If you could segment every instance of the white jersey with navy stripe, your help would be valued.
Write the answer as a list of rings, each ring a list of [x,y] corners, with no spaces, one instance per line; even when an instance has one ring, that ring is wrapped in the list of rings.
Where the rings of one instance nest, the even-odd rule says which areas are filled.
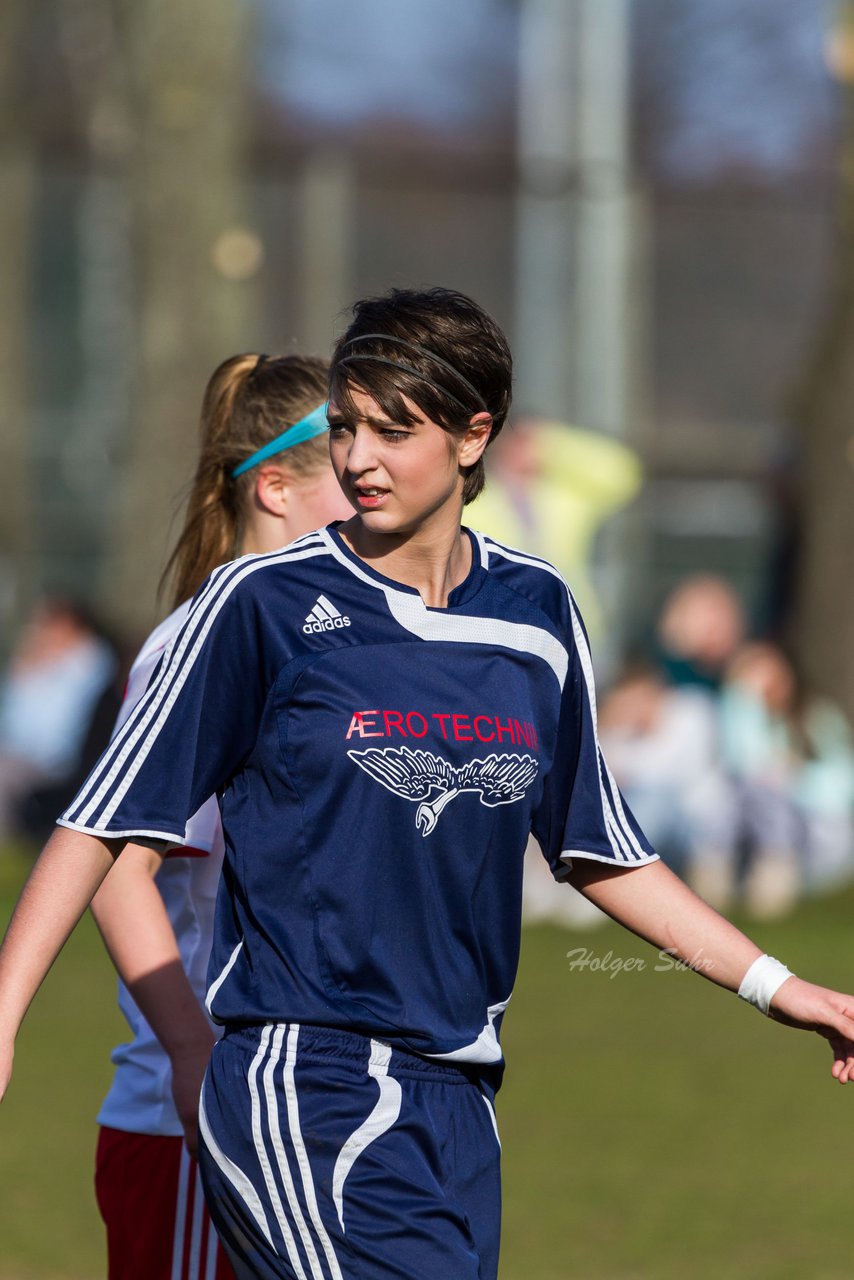
[[[75,830],[183,842],[187,819],[213,791],[219,798],[226,849],[207,999],[212,1016],[223,1023],[292,1021],[350,1029],[426,1055],[473,1062],[500,1061],[498,1029],[511,992],[518,960],[522,864],[528,833],[533,829],[556,876],[577,856],[629,868],[656,858],[614,784],[599,750],[591,660],[584,631],[565,582],[551,565],[472,533],[472,570],[441,609],[425,606],[418,592],[385,577],[353,555],[333,524],[271,554],[245,557],[218,569],[198,593],[184,627],[165,654],[156,678],[60,821]]]
[[[155,881],[175,933],[182,964],[192,988],[202,1004],[205,996],[207,970],[212,943],[215,899],[222,866],[224,849],[218,804],[212,795],[188,821],[184,845],[168,853]],[[134,1133],[173,1136],[184,1134],[171,1092],[171,1066],[169,1059],[123,982],[118,983],[120,1008],[131,1031],[131,1040],[116,1047],[111,1057],[115,1067],[112,1083],[98,1116],[99,1124]],[[185,623],[191,606],[188,600],[159,625],[145,641],[132,667],[115,731],[119,731],[146,689],[165,650]]]

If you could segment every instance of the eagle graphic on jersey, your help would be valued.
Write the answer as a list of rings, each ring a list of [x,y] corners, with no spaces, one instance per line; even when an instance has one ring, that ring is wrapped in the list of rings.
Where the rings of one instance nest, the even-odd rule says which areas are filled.
[[[367,773],[391,792],[418,805],[415,818],[417,828],[424,838],[433,830],[443,809],[457,796],[466,792],[477,793],[482,804],[490,808],[520,800],[538,773],[538,761],[529,755],[491,754],[484,759],[476,759],[456,769],[444,759],[424,750],[412,750],[404,746],[400,748],[370,748],[362,751],[350,750],[347,755]]]

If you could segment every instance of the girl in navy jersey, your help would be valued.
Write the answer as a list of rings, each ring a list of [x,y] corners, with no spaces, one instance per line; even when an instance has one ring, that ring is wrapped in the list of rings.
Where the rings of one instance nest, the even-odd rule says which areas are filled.
[[[119,1001],[133,1038],[116,1049],[114,1081],[100,1112],[96,1189],[107,1232],[110,1280],[223,1280],[232,1275],[205,1210],[195,1163],[199,1088],[215,1037],[202,1005],[212,936],[214,903],[224,850],[217,800],[211,796],[188,821],[185,846],[171,850],[164,861],[153,849],[130,844],[93,900],[92,909],[122,978]],[[346,514],[347,506],[329,463],[325,409],[328,363],[320,359],[243,354],[225,360],[210,378],[201,407],[199,460],[183,527],[166,572],[172,576],[174,610],[145,642],[132,669],[118,728],[140,698],[164,652],[187,618],[192,596],[213,569],[235,555],[276,549],[327,519]]]
[[[703,953],[705,975],[790,1025],[818,1031],[833,1045],[835,1079],[854,1075],[854,999],[796,979],[696,897],[657,859],[621,798],[599,750],[590,651],[571,593],[553,567],[460,526],[461,511],[483,483],[482,454],[504,423],[510,400],[511,360],[501,331],[473,301],[447,290],[399,292],[360,304],[332,359],[329,415],[332,464],[356,514],[273,553],[226,564],[207,581],[145,695],[62,820],[22,896],[0,960],[0,1082],[9,1077],[14,1033],[45,969],[123,840],[183,843],[187,819],[213,790],[218,795],[226,847],[206,1005],[225,1030],[212,1055],[200,1106],[201,1161],[212,1214],[239,1277],[495,1280],[499,1229],[499,1149],[492,1102],[502,1067],[500,1032],[518,961],[522,857],[532,829],[553,871],[639,935],[685,960]]]

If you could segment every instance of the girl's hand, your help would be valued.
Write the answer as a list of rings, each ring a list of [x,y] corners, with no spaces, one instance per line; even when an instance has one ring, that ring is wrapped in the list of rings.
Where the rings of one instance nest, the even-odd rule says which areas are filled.
[[[854,998],[808,982],[793,976],[782,984],[772,999],[768,1015],[775,1020],[795,1028],[813,1031],[828,1040],[834,1055],[832,1075],[840,1083],[854,1082]]]
[[[172,1071],[172,1095],[184,1133],[185,1143],[192,1158],[198,1159],[198,1120],[200,1095],[204,1077],[213,1047],[216,1042],[214,1035],[206,1028],[207,1034],[198,1043],[185,1046],[178,1052],[173,1052],[170,1056]]]

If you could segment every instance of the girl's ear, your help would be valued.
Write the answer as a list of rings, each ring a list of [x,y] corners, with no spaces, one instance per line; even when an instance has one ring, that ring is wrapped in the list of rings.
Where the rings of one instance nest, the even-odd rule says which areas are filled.
[[[458,460],[461,466],[471,466],[479,460],[488,444],[492,429],[492,416],[486,412],[480,412],[471,418],[468,429],[460,444]]]
[[[261,467],[258,473],[255,488],[255,502],[257,507],[277,517],[286,516],[292,480],[289,472],[280,466],[274,464]]]

